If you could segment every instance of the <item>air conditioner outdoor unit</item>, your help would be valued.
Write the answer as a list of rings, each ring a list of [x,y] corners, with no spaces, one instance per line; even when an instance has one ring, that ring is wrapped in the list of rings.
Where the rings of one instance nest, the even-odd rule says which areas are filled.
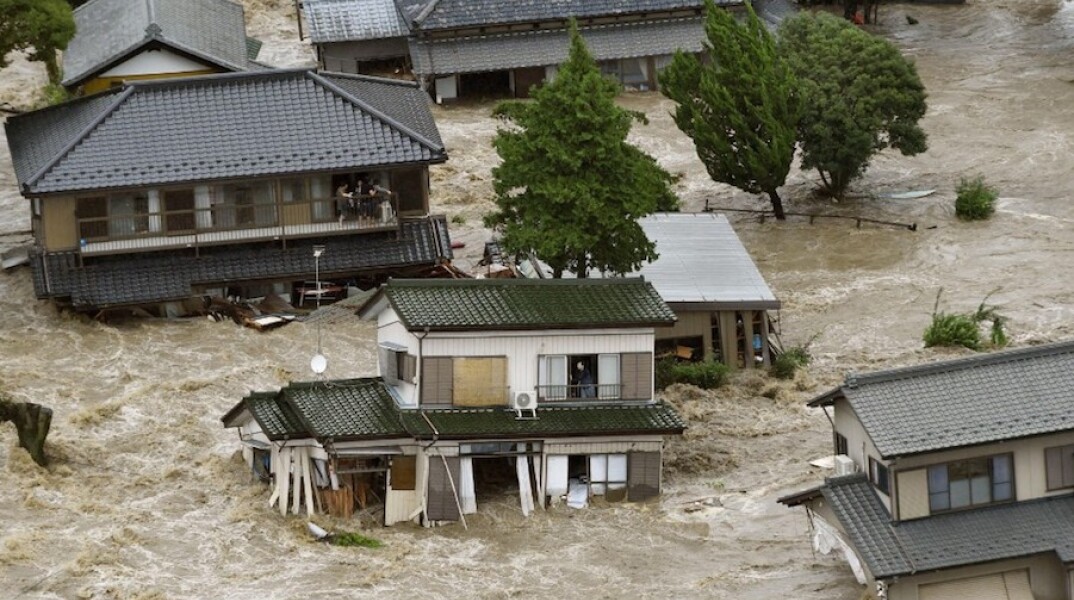
[[[850,475],[856,472],[856,468],[855,464],[851,458],[844,454],[834,456],[834,461],[835,475],[838,476]]]
[[[522,411],[530,411],[535,417],[537,405],[537,395],[536,391],[529,390],[525,391],[516,391],[511,393],[511,407],[521,416]]]

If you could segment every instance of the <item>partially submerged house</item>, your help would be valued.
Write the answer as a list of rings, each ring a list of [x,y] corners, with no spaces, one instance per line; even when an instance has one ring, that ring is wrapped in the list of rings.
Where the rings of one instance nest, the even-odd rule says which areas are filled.
[[[380,378],[293,384],[277,392],[249,394],[224,417],[224,425],[238,428],[248,462],[256,472],[273,473],[280,509],[315,511],[318,499],[354,498],[361,505],[382,498],[384,525],[418,519],[425,524],[463,520],[486,500],[507,490],[519,495],[522,512],[564,500],[577,508],[591,499],[642,501],[658,495],[661,489],[663,436],[681,434],[685,425],[673,409],[653,399],[653,330],[673,324],[674,315],[651,286],[642,279],[614,280],[391,280],[359,310],[359,316],[377,321]],[[310,486],[296,474],[315,474]]]
[[[448,159],[424,93],[412,83],[301,70],[283,70],[128,83],[103,93],[10,118],[5,127],[20,190],[30,203],[34,241],[31,259],[36,296],[68,303],[81,310],[180,301],[194,296],[259,295],[272,291],[285,296],[311,289],[317,267],[322,278],[382,277],[431,267],[452,256],[445,219],[428,215],[429,166]],[[325,246],[317,263],[312,247]]]
[[[782,304],[770,289],[724,214],[705,213],[657,213],[638,220],[646,235],[656,246],[657,260],[642,266],[636,273],[652,283],[678,317],[674,327],[656,331],[656,353],[690,359],[716,360],[736,369],[770,365],[773,357],[771,320],[768,311],[779,310]]]
[[[91,0],[74,10],[76,32],[63,55],[64,87],[90,94],[106,90],[127,81],[234,72],[264,68],[254,62],[262,46],[258,40],[246,36],[243,6],[230,0]]]
[[[822,547],[842,546],[861,581],[876,585],[879,597],[895,600],[1001,599],[1010,600],[1074,600],[1074,342],[1065,342],[848,377],[843,385],[811,401],[810,405],[831,409],[837,474],[818,487],[779,499],[785,505],[806,507]]]
[[[361,71],[387,55],[398,56],[400,39],[405,36],[414,77],[439,101],[465,96],[500,95],[527,97],[532,87],[554,77],[557,66],[567,58],[569,47],[567,27],[571,18],[576,19],[581,33],[603,72],[627,87],[642,90],[657,89],[657,71],[667,65],[675,51],[700,52],[704,43],[702,0],[627,0],[616,2],[573,0],[562,2],[487,0],[308,0],[304,4],[312,38],[325,67]],[[740,0],[722,0],[716,4],[726,7],[741,5]]]

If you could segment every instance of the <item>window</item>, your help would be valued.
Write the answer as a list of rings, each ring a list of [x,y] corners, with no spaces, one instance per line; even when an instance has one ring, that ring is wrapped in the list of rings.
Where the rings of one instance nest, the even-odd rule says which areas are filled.
[[[214,226],[223,228],[236,227],[267,226],[276,224],[276,210],[272,183],[268,181],[253,181],[215,187],[213,200],[217,206],[214,210]]]
[[[839,433],[835,433],[835,454],[840,455],[848,455],[848,442],[846,437]]]
[[[1047,486],[1048,491],[1074,487],[1074,445],[1046,448],[1045,455]]]
[[[589,456],[589,471],[588,471],[591,494],[595,496],[608,495],[610,500],[616,499],[620,500],[625,498],[628,477],[627,472],[627,454],[594,454]]]
[[[390,479],[392,490],[416,490],[416,456],[397,456],[391,459],[390,468]]]
[[[940,512],[994,503],[1005,502],[1013,500],[1013,472],[1010,454],[991,456],[932,466],[928,468],[929,507],[931,512]]]
[[[149,231],[149,201],[147,192],[134,192],[113,195],[109,199],[109,211],[111,218],[109,222],[109,235],[115,237],[122,237]]]
[[[539,357],[538,374],[538,394],[541,399],[549,401],[611,399],[621,399],[621,358],[619,354],[600,354],[598,355],[549,355]]]
[[[408,353],[406,347],[385,343],[380,346],[380,358],[382,377],[389,383],[413,382],[416,374],[416,357]]]
[[[79,222],[79,235],[81,239],[86,240],[106,238],[108,234],[108,201],[106,197],[91,197],[87,198],[77,198],[76,203],[76,216]]]
[[[886,495],[890,495],[889,471],[887,466],[877,461],[873,458],[869,456],[869,469],[870,481],[878,490]]]

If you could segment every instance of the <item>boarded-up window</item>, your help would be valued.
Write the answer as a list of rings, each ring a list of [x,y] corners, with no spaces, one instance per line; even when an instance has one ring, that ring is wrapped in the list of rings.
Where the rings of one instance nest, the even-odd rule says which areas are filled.
[[[421,404],[426,405],[451,405],[453,401],[453,380],[454,376],[453,361],[452,357],[424,357],[422,361],[422,376],[421,381],[422,390]]]
[[[397,456],[392,459],[390,475],[391,486],[393,490],[416,490],[416,456]]]
[[[661,452],[630,452],[628,458],[628,499],[633,502],[641,501],[656,497],[660,495],[661,469]]]
[[[622,400],[650,400],[653,394],[652,381],[653,357],[652,353],[623,353],[621,357],[621,371],[620,375],[622,388]]]
[[[456,357],[453,361],[453,403],[457,406],[502,406],[507,404],[507,389],[506,385],[507,367],[507,357]]]
[[[460,481],[460,461],[458,457],[446,458],[438,456],[430,456],[429,461],[427,511],[427,518],[431,521],[459,521],[459,509],[455,494]],[[445,469],[445,459],[450,472],[450,479],[448,469]]]
[[[1048,448],[1045,451],[1047,482],[1047,490],[1055,490],[1074,486],[1074,444],[1065,446]]]

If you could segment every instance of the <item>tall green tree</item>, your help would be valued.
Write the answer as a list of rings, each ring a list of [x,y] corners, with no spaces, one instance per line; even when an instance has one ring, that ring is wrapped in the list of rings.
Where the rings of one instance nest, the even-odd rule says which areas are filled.
[[[677,103],[673,116],[677,127],[693,140],[698,155],[713,180],[731,185],[750,193],[767,194],[778,220],[786,218],[778,188],[784,184],[794,156],[800,110],[796,79],[787,64],[778,53],[775,40],[747,2],[747,20],[740,24],[727,10],[717,7],[712,0],[706,0],[706,41],[704,45],[708,60],[702,61],[697,55],[678,52],[660,77],[662,92]]]
[[[835,197],[842,197],[851,181],[863,174],[875,154],[886,148],[898,149],[903,155],[914,155],[927,150],[927,136],[917,123],[926,113],[926,92],[912,61],[902,56],[895,46],[831,15],[802,13],[783,21],[780,31],[780,50],[785,54],[800,82],[803,110],[799,128],[803,168],[818,170],[828,193]]]
[[[29,58],[34,61],[42,61],[45,65],[51,85],[58,85],[62,78],[57,53],[65,49],[75,33],[75,26],[71,6],[66,0],[0,0],[0,46],[0,70],[8,65],[6,57],[11,51],[32,49]]]
[[[604,78],[572,22],[569,58],[559,69],[555,79],[533,92],[533,102],[508,101],[497,106],[493,113],[510,124],[500,129],[493,143],[503,162],[493,170],[497,209],[485,217],[486,226],[500,229],[505,250],[511,253],[533,253],[551,267],[556,278],[569,270],[584,279],[593,269],[623,274],[656,257],[655,248],[636,220],[658,210],[674,210],[677,201],[670,188],[671,176],[651,157],[625,141],[634,121],[645,121],[644,116],[617,106],[614,101],[620,86]]]

